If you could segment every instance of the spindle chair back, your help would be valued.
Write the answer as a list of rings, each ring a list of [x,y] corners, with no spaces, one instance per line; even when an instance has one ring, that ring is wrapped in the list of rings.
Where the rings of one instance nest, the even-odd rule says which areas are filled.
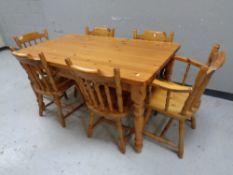
[[[100,70],[93,68],[87,68],[81,67],[72,63],[71,59],[66,59],[66,63],[70,68],[73,75],[78,85],[83,97],[86,104],[91,111],[90,116],[90,122],[88,132],[88,136],[91,136],[93,128],[104,119],[109,121],[113,121],[118,129],[119,135],[119,145],[121,152],[125,152],[124,128],[121,122],[122,118],[127,116],[129,109],[126,102],[128,99],[124,100],[123,95],[120,77],[120,69],[117,68],[113,69],[113,75],[107,76],[102,75]],[[101,116],[99,120],[98,119],[94,125],[94,114]]]
[[[114,37],[115,35],[115,28],[109,29],[111,28],[103,27],[96,27],[92,30],[89,29],[89,27],[86,27],[85,30],[85,34],[88,35],[100,36],[109,37]]]
[[[42,33],[36,32],[34,32],[26,33],[19,37],[15,36],[13,36],[13,38],[16,44],[19,48],[26,48],[30,46],[34,45],[47,40],[49,39],[48,34],[48,32],[46,28]]]
[[[60,122],[62,127],[65,127],[65,118],[67,117],[81,106],[82,105],[79,105],[73,108],[65,115],[63,113],[63,108],[60,99],[63,96],[65,96],[67,100],[68,98],[65,91],[74,85],[74,81],[58,76],[56,71],[52,68],[51,67],[46,60],[45,55],[42,53],[39,54],[39,58],[34,58],[30,55],[20,54],[16,52],[13,52],[13,54],[17,59],[20,63],[26,72],[30,81],[33,90],[36,96],[39,107],[39,113],[41,117],[43,115],[43,111],[50,105],[55,102],[56,105],[58,109],[58,113]],[[45,105],[43,99],[44,96],[48,96],[53,98],[53,101],[52,101]]]
[[[138,39],[152,41],[170,42],[173,42],[174,38],[174,34],[176,33],[172,32],[168,35],[167,36],[166,32],[157,31],[147,30],[143,32],[145,33],[140,34],[139,35],[137,30],[136,30],[134,31],[133,32],[133,37],[134,39]]]

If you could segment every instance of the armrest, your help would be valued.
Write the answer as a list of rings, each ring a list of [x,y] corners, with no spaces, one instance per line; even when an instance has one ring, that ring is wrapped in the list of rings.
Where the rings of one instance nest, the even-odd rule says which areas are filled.
[[[172,91],[177,92],[190,92],[192,91],[192,87],[181,85],[171,82],[165,81],[163,81],[155,79],[152,83],[152,86],[157,87],[159,87],[163,89]]]
[[[205,64],[202,63],[191,58],[181,56],[177,55],[174,57],[174,59],[182,62],[189,63],[195,66],[200,68],[201,67],[205,65]]]

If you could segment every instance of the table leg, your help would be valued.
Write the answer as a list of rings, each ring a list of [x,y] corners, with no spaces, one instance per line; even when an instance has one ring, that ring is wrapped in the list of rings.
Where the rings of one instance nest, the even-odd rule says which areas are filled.
[[[144,119],[145,97],[146,99],[146,85],[132,85],[131,90],[131,98],[133,102],[134,121],[135,137],[135,150],[140,153],[143,145],[143,135]]]
[[[165,80],[170,81],[171,81],[172,77],[173,70],[174,64],[174,59],[172,59],[167,65],[165,69]]]

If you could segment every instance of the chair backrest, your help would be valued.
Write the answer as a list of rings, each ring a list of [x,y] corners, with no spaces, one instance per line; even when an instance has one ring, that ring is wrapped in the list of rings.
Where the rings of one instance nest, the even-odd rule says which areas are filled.
[[[97,69],[93,69],[81,67],[77,66],[79,65],[74,65],[70,59],[69,58],[65,60],[68,66],[69,66],[72,73],[78,85],[86,103],[88,107],[97,111],[108,114],[115,113],[120,113],[124,112],[123,103],[122,90],[120,78],[120,70],[115,68],[113,71],[113,75],[111,76],[105,76],[101,75],[101,72]]]
[[[153,41],[169,42],[173,42],[174,38],[174,32],[171,32],[168,37],[167,34],[164,32],[158,31],[154,31],[148,30],[143,32],[145,33],[141,34],[138,34],[137,30],[133,31],[133,38],[135,39],[139,39]]]
[[[19,48],[25,48],[36,44],[40,42],[43,42],[43,40],[47,40],[49,39],[48,34],[48,32],[46,28],[42,33],[36,32],[25,33],[25,34],[19,37],[13,36],[13,38]]]
[[[40,53],[39,56],[39,60],[35,60],[31,55],[20,54],[16,52],[11,53],[15,56],[25,70],[28,75],[29,80],[30,80],[34,90],[38,93],[43,94],[47,93],[49,94],[55,92],[59,91],[58,90],[53,77],[55,77],[55,71],[52,71],[48,65],[48,64],[43,53]]]
[[[210,63],[209,61],[209,65],[205,65],[199,66],[199,71],[196,77],[195,82],[193,86],[193,90],[186,101],[181,113],[185,114],[186,112],[191,111],[192,111],[193,108],[198,107],[201,100],[201,97],[205,90],[212,76],[216,70],[220,69],[223,65],[225,61],[225,57],[226,57],[224,52],[216,52],[215,55],[214,59],[211,59]]]
[[[112,29],[104,27],[96,27],[92,30],[89,30],[89,27],[86,27],[85,30],[85,34],[90,35],[100,36],[109,37],[114,37],[115,35],[115,30],[113,27]]]

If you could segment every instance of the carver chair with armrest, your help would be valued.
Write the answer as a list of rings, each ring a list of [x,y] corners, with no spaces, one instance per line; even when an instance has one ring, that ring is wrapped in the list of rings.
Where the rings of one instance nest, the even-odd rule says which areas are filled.
[[[91,137],[95,126],[102,122],[106,122],[112,124],[116,127],[118,131],[119,143],[119,148],[122,153],[125,153],[125,147],[127,138],[127,134],[128,128],[122,124],[122,119],[128,116],[130,106],[129,95],[122,90],[120,78],[120,69],[113,69],[113,75],[107,76],[102,75],[99,69],[81,67],[72,63],[71,59],[67,58],[66,62],[74,76],[86,104],[90,111],[90,116],[88,132],[88,136]],[[95,122],[95,115],[98,115],[100,118]]]
[[[218,52],[218,50],[214,50],[216,51],[214,55],[207,64],[209,65],[199,63],[199,62],[192,59],[178,56],[174,57],[175,61],[180,61],[187,64],[186,70],[183,77],[183,81],[180,85],[171,81],[159,80],[154,80],[151,85],[152,87],[147,113],[145,117],[145,124],[147,124],[151,116],[152,111],[156,111],[165,115],[170,118],[164,127],[159,135],[154,134],[148,131],[144,130],[144,134],[149,137],[155,140],[172,148],[178,152],[178,156],[181,158],[183,157],[184,149],[184,141],[185,125],[185,121],[191,121],[191,127],[194,129],[196,126],[195,114],[199,108],[201,100],[201,97],[206,87],[214,72],[220,68],[224,64],[225,58],[225,52]],[[166,134],[171,125],[174,119],[179,121],[179,135],[178,144],[176,144],[166,137]],[[191,65],[199,69],[199,71],[194,82],[193,86],[186,86],[185,84]]]
[[[30,81],[31,85],[32,88],[36,96],[39,108],[39,114],[41,117],[46,108],[47,107],[53,103],[55,103],[57,107],[59,120],[62,127],[65,127],[65,118],[69,116],[71,114],[76,110],[82,106],[82,104],[79,104],[74,107],[72,107],[65,115],[63,111],[64,109],[61,102],[61,97],[65,96],[67,99],[66,91],[74,85],[76,83],[72,80],[71,80],[57,76],[56,71],[51,67],[49,65],[43,53],[39,53],[39,58],[35,59],[30,55],[20,54],[16,52],[11,53],[16,57],[19,62],[26,72]],[[52,97],[53,99],[52,101],[45,105],[43,98],[45,97]]]

